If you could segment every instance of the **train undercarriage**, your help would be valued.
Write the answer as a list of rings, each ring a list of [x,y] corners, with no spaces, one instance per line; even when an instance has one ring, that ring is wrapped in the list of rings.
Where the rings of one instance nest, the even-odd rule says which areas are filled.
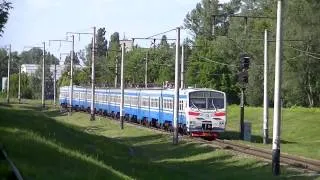
[[[173,126],[169,121],[164,123],[158,123],[158,119],[152,119],[150,120],[146,117],[140,119],[135,115],[125,114],[124,117],[124,121],[125,121],[142,125],[148,127],[156,128],[159,129],[170,132],[173,132],[174,130]],[[196,131],[192,131],[188,132],[187,126],[184,124],[178,124],[178,133],[181,135],[187,135],[189,136],[203,138],[207,140],[214,140],[218,138],[219,134],[218,132],[213,132],[209,129],[204,129]],[[115,111],[108,112],[104,110],[100,109],[99,110],[95,109],[94,110],[96,115],[107,117],[110,117],[117,120],[120,120],[120,112],[113,112]],[[67,105],[69,104],[62,103],[61,106],[62,109],[69,111],[71,110],[77,112],[82,112],[91,113],[90,107],[84,108],[85,107],[74,106],[71,108]]]

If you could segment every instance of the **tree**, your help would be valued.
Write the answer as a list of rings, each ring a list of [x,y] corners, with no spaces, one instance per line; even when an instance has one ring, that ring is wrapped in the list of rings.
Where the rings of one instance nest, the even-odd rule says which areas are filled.
[[[108,43],[105,37],[106,32],[105,28],[99,28],[97,32],[96,43],[96,55],[97,57],[101,57],[106,56],[107,50],[108,46],[107,48]]]
[[[187,49],[188,52],[186,64],[186,83],[190,85],[197,85],[197,87],[209,87],[227,92],[229,103],[235,103],[239,101],[238,95],[239,89],[236,85],[237,84],[236,77],[237,54],[239,53],[239,49],[237,47],[237,43],[232,42],[228,38],[223,36],[229,35],[230,25],[230,19],[226,17],[234,14],[239,10],[241,3],[239,0],[234,0],[228,3],[220,4],[218,0],[202,0],[200,4],[199,2],[194,9],[186,15],[185,21],[185,27],[190,30],[193,35],[193,40],[187,40],[186,44],[191,45],[190,50]],[[215,36],[213,36],[213,22],[215,25]],[[224,65],[225,64],[230,64],[230,66]]]
[[[168,49],[169,47],[169,45],[167,41],[167,36],[165,35],[163,35],[161,39],[160,45],[159,43],[160,48],[164,48]]]
[[[21,98],[31,99],[33,96],[33,89],[30,88],[29,83],[29,78],[27,74],[23,73],[21,75]],[[10,75],[10,96],[13,97],[17,98],[18,97],[19,79],[19,74],[17,73]]]
[[[41,48],[35,47],[27,51],[23,51],[19,56],[21,64],[38,64],[42,63],[43,51]],[[45,51],[45,58],[46,64],[54,64],[56,61],[57,65],[59,63],[59,59],[49,52]]]
[[[213,38],[212,34],[213,30],[213,22],[217,27],[216,31],[221,35],[226,35],[229,25],[229,21],[226,17],[235,13],[239,11],[240,5],[240,0],[233,0],[229,3],[224,4],[220,4],[218,0],[202,0],[201,3],[197,3],[196,8],[189,12],[184,20],[184,24],[187,29],[189,29],[194,37],[202,36],[208,39],[212,39]],[[213,19],[215,15],[215,20]]]
[[[2,2],[0,4],[0,36],[2,36],[3,30],[7,21],[8,21],[9,15],[9,10],[12,9],[12,3],[6,0],[2,0]]]
[[[65,57],[64,64],[65,66],[66,64],[64,71],[68,71],[66,72],[70,71],[71,61],[71,57],[72,56],[68,55]],[[77,55],[77,53],[74,53],[73,65],[76,66],[74,65],[79,65],[80,63],[80,61]]]
[[[118,72],[120,75],[120,63],[121,59],[120,46],[120,39],[119,34],[118,32],[114,32],[110,37],[109,45],[108,50],[108,54],[106,60],[107,61],[105,65],[104,63],[105,80],[105,81],[110,83],[113,84],[115,76],[116,69],[115,69],[117,58],[118,60]],[[119,79],[120,81],[120,78]]]

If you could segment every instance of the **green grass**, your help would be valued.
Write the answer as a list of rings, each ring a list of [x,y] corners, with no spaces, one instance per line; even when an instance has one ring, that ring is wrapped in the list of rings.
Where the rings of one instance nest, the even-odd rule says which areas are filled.
[[[120,130],[119,123],[98,117],[94,122],[89,122],[89,115],[81,113],[75,113],[70,117],[52,110],[41,112],[33,105],[14,105],[6,106],[0,105],[0,141],[5,145],[9,155],[26,179],[314,179],[314,177],[298,176],[300,173],[287,170],[282,167],[282,175],[276,178],[271,175],[271,168],[269,164],[254,159],[245,155],[234,155],[227,151],[218,150],[191,142],[181,142],[176,146],[172,145],[172,140],[170,136],[145,129],[125,125],[125,130]]]
[[[281,151],[287,153],[296,155],[303,156],[320,160],[320,108],[288,108],[283,110],[283,118],[281,124]],[[245,107],[245,119],[252,123],[252,143],[246,143],[253,145],[265,148],[271,149],[271,143],[268,145],[262,145],[262,130],[263,108],[257,107]],[[239,114],[240,110],[239,106],[231,105],[228,109],[228,117],[227,132],[221,136],[232,139],[237,139],[239,136],[239,122],[240,116]],[[273,109],[269,108],[269,136],[272,140],[273,114]]]

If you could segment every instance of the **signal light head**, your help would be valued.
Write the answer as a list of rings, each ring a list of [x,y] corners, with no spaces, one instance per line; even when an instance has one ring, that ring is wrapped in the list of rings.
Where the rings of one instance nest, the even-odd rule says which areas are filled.
[[[246,54],[245,54],[241,56],[240,59],[240,69],[243,70],[248,70],[250,65],[250,56],[249,56]]]
[[[247,71],[243,71],[239,73],[238,74],[238,78],[239,82],[246,83],[248,83],[248,72]]]

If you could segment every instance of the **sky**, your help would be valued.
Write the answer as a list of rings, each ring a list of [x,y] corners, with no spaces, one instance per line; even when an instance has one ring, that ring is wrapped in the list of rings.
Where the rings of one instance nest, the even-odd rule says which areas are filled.
[[[66,42],[61,44],[57,42],[53,42],[49,44],[49,40],[66,39],[66,32],[92,32],[95,25],[98,28],[105,27],[107,32],[106,37],[108,40],[113,32],[119,32],[121,38],[125,37],[130,39],[136,37],[147,37],[183,25],[184,18],[189,11],[191,11],[200,0],[11,0],[14,8],[10,12],[9,20],[5,26],[4,32],[0,38],[0,47],[10,44],[12,45],[12,50],[20,52],[24,50],[28,50],[28,46],[42,46],[42,42],[46,42],[46,50],[47,50],[59,57],[60,53],[65,53],[70,52],[71,43]],[[80,38],[76,35],[75,42],[75,50],[77,51],[84,48],[91,41],[92,35],[81,35]],[[168,38],[175,38],[175,31],[166,34]],[[144,41],[135,42],[143,46],[151,43]],[[186,37],[188,33],[184,31],[181,32],[182,37]],[[220,2],[225,2],[229,0],[220,0]]]

